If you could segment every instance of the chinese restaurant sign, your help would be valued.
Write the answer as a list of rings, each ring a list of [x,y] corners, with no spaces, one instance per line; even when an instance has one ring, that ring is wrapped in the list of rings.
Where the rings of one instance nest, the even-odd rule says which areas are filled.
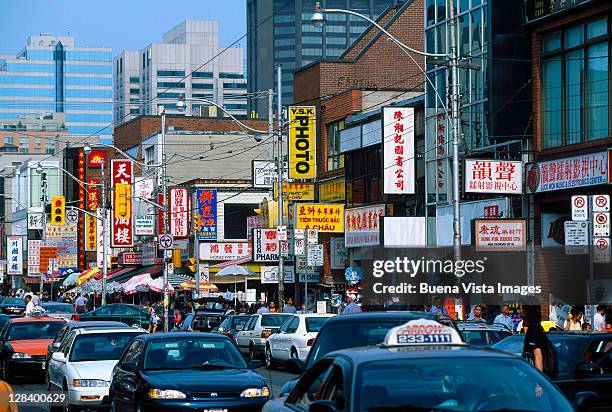
[[[316,110],[314,106],[289,107],[289,178],[304,179],[314,179],[316,175]]]
[[[526,246],[526,221],[523,219],[476,219],[474,222],[475,246],[477,251],[518,251],[525,250]]]
[[[97,251],[97,220],[95,216],[85,215],[85,251]]]
[[[467,159],[465,162],[465,192],[507,194],[522,194],[522,161],[492,160],[483,160]]]
[[[85,255],[85,246],[86,240],[84,236],[85,234],[85,221],[84,214],[80,214],[78,218],[78,233],[79,235],[77,240],[78,244],[77,263],[79,269],[84,270],[86,266]],[[78,151],[78,165],[77,174],[78,178],[81,182],[85,182],[86,162],[86,156],[83,149]],[[85,210],[87,206],[88,193],[86,193],[86,185],[79,183],[78,188],[78,207]],[[88,185],[87,189],[89,189]]]
[[[23,275],[23,251],[22,236],[7,236],[7,274],[12,275]]]
[[[196,196],[195,203],[197,207],[194,214],[194,223],[196,234],[198,240],[217,240],[217,191],[215,190],[198,189],[196,192]]]
[[[205,261],[228,261],[243,258],[251,255],[251,243],[245,242],[217,242],[211,243],[205,242],[201,242],[199,246],[199,259]]]
[[[90,178],[88,181],[87,205],[87,210],[91,211],[95,211],[99,206],[99,202],[100,190],[98,186],[99,184],[99,179]]]
[[[172,188],[170,191],[170,234],[176,238],[184,238],[188,237],[188,196],[187,189],[183,188]]]
[[[345,201],[345,181],[343,177],[339,179],[334,179],[329,181],[319,182],[318,186],[319,188],[319,201],[324,202],[328,202]]]
[[[115,210],[111,220],[111,247],[129,247],[133,246],[133,229],[131,207],[132,200],[130,195],[133,182],[133,165],[131,160],[125,159],[111,159],[111,175],[113,191],[113,206]],[[128,214],[121,216],[123,206]],[[117,190],[124,186],[127,190]]]
[[[298,203],[295,207],[295,215],[296,223],[295,228],[302,229],[316,229],[320,232],[344,232],[344,205],[340,204],[328,204],[318,203],[312,204]]]
[[[283,190],[283,200],[288,201],[310,201],[314,200],[314,183],[301,183],[283,182],[282,186]],[[274,182],[274,199],[278,198],[278,184]]]
[[[581,155],[560,159],[529,164],[527,167],[526,182],[529,192],[535,193],[604,184],[608,183],[608,151],[594,153]]]
[[[345,214],[345,243],[346,247],[375,246],[380,244],[380,231],[379,218],[385,216],[385,205],[374,206],[346,209]]]
[[[383,160],[384,194],[411,194],[415,193],[415,171],[414,108],[398,107],[387,107],[383,109]]]

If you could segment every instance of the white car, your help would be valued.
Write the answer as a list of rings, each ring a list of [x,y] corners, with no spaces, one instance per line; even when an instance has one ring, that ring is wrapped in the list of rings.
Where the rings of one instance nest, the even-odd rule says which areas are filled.
[[[284,361],[293,358],[299,358],[304,362],[320,328],[327,319],[333,316],[332,314],[295,314],[281,326],[278,331],[270,336],[266,342],[265,355],[266,368],[272,368],[279,361]]]
[[[242,353],[247,354],[251,360],[264,355],[266,342],[269,336],[273,335],[285,322],[292,315],[285,313],[265,313],[261,314],[253,314],[235,336],[235,340],[239,349]]]
[[[63,340],[59,350],[52,355],[47,372],[48,376],[49,388],[53,390],[64,391],[67,395],[67,406],[69,410],[74,407],[92,407],[99,406],[108,401],[109,387],[114,367],[131,341],[137,336],[147,332],[141,328],[107,328],[105,329],[74,329],[67,338]],[[64,409],[56,407],[52,409]]]

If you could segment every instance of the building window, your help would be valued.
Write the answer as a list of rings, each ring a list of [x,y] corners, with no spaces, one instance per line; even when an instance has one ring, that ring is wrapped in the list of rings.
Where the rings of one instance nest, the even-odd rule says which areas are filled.
[[[4,139],[4,144],[14,144],[14,140],[13,136],[5,136]]]
[[[345,124],[344,120],[328,125],[327,130],[327,139],[328,143],[327,148],[327,171],[334,170],[344,168],[344,155],[340,153],[340,131],[345,128]]]
[[[20,153],[28,153],[29,149],[29,138],[27,137],[21,137],[20,140],[20,145],[19,149]]]
[[[185,87],[185,83],[183,82],[157,82],[157,87],[160,88],[183,88]]]
[[[213,84],[203,83],[205,84],[193,83],[192,85],[192,89],[213,89]]]
[[[164,77],[184,77],[185,75],[185,71],[179,70],[158,70],[157,72],[157,76]]]
[[[219,74],[220,79],[221,78],[237,79],[241,79],[243,78],[243,74],[239,73],[223,73],[223,72]]]
[[[154,164],[155,162],[155,147],[153,146],[149,147],[148,146],[145,150],[145,163],[149,166]]]
[[[601,139],[610,136],[610,96],[609,87],[610,65],[610,38],[607,18],[600,19],[570,27],[560,32],[556,32],[545,37],[541,40],[542,60],[542,139],[544,148],[551,148]]]
[[[135,77],[132,76],[129,78],[129,82],[132,83],[139,83],[139,77]]]
[[[213,78],[213,73],[211,72],[193,72],[191,75],[192,77],[197,78]]]
[[[131,88],[130,90],[130,94],[139,94],[140,90],[135,88]]]
[[[244,83],[225,83],[224,81],[223,86],[226,89],[244,89],[246,88],[246,84]]]

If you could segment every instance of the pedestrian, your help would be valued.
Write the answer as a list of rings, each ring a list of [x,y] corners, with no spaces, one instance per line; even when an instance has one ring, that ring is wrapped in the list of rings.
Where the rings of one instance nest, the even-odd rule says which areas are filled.
[[[256,313],[258,314],[269,313],[270,311],[266,305],[264,301],[262,301],[260,302],[260,306],[257,310]]]
[[[510,310],[508,305],[504,304],[501,308],[501,313],[495,317],[493,324],[494,323],[504,325],[509,331],[513,331],[514,327],[513,321],[511,316],[510,315]]]
[[[564,329],[566,331],[582,331],[582,325],[581,327],[582,322],[583,312],[578,306],[574,306],[571,310],[566,321]]]
[[[586,322],[585,321],[582,325],[582,331],[591,332],[593,329],[590,323]]]
[[[148,312],[149,318],[149,331],[148,329],[149,334],[155,333],[157,329],[158,323],[160,322],[160,318],[157,313],[159,306],[155,301],[149,308]]]
[[[472,312],[468,318],[468,321],[479,322],[486,322],[482,317],[483,309],[482,305],[478,304],[476,305],[475,305]]]
[[[32,292],[31,297],[32,301],[35,306],[39,306],[41,300],[39,296],[37,294],[33,293]]]
[[[25,295],[24,300],[26,304],[25,316],[28,317],[32,316],[34,309],[35,306],[33,302],[32,301],[32,296],[28,294],[29,295]]]
[[[343,308],[342,313],[347,315],[350,314],[360,313],[361,311],[361,307],[357,304],[355,302],[356,296],[353,294],[348,294],[347,296],[347,300],[348,304]]]
[[[58,293],[56,300],[57,302],[62,303],[64,302],[64,294],[62,293]]]
[[[558,371],[558,367],[556,353],[553,347],[545,333],[541,324],[541,318],[540,307],[533,305],[526,305],[522,307],[523,323],[523,328],[526,329],[522,355],[525,360],[542,372],[546,374],[551,378],[555,377]]]
[[[271,301],[268,308],[270,313],[274,313],[278,312],[276,306],[275,302],[273,301]]]
[[[297,309],[295,308],[293,299],[290,296],[287,300],[287,302],[284,307],[283,310],[284,313],[288,313],[297,314]]]
[[[174,310],[173,311],[173,322],[174,328],[176,328],[180,326],[182,322],[182,313],[180,309],[179,309],[175,306]]]
[[[606,328],[606,312],[607,308],[606,305],[598,305],[596,309],[596,313],[594,316],[594,322],[593,327],[596,332],[599,332],[604,331],[602,330]]]
[[[73,301],[69,292],[65,292],[64,295],[64,302],[67,303],[72,304],[73,302]]]
[[[80,294],[79,294],[74,303],[75,311],[79,314],[85,313],[85,309],[87,302],[87,297]]]
[[[432,313],[439,313],[444,315],[448,315],[446,308],[443,304],[442,299],[439,297],[435,297],[433,302],[434,302],[432,306],[430,307],[428,311]]]

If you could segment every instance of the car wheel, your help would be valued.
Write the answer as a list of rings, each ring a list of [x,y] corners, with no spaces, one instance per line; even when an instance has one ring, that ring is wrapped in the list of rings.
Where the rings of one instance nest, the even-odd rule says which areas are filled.
[[[265,354],[265,365],[267,369],[273,369],[274,365],[274,359],[273,359],[271,351],[268,345],[266,345]]]
[[[295,347],[292,347],[291,350],[291,358],[293,359],[297,359],[299,358],[297,350]]]

